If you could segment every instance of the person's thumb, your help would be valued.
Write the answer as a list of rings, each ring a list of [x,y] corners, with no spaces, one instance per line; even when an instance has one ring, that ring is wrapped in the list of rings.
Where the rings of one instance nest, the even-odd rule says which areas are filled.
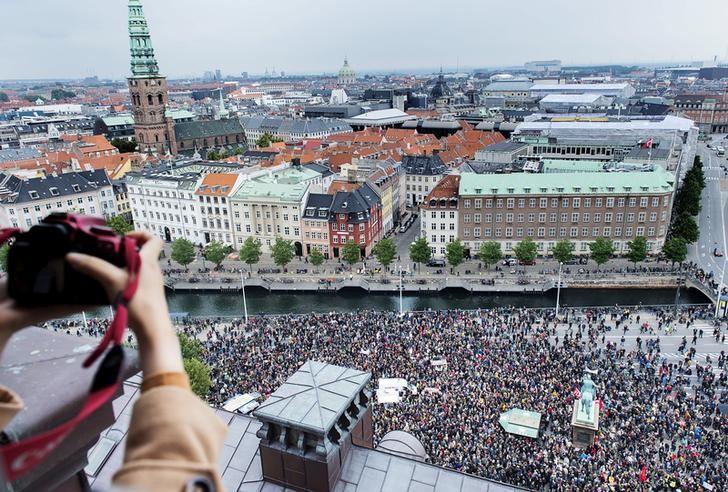
[[[102,284],[107,292],[109,299],[113,299],[124,287],[127,281],[128,275],[126,271],[108,262],[97,257],[79,253],[70,253],[66,255],[66,261],[76,270],[96,280]]]

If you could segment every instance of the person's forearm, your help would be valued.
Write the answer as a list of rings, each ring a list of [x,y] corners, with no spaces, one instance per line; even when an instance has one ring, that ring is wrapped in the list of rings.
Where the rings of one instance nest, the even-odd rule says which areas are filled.
[[[145,376],[150,376],[161,373],[184,372],[184,368],[182,360],[179,342],[170,320],[168,318],[146,321],[143,323],[155,323],[152,325],[136,332],[148,334],[146,340],[138,340],[140,361],[141,368]]]

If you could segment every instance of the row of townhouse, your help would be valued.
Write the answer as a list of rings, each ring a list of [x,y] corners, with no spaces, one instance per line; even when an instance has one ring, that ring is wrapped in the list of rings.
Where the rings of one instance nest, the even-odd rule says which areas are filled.
[[[216,163],[192,163],[171,169],[163,168],[127,175],[127,187],[134,223],[137,228],[150,231],[168,242],[183,237],[200,246],[215,240],[239,248],[247,237],[254,236],[261,240],[265,252],[269,252],[275,238],[280,237],[294,241],[298,252],[302,252],[300,215],[309,193],[326,191],[333,176],[320,166],[279,166],[275,168],[243,167],[234,165],[226,166]]]
[[[629,241],[638,236],[646,237],[650,253],[659,251],[664,243],[669,226],[675,177],[658,165],[654,171],[609,173],[605,172],[581,173],[525,174],[489,174],[463,173],[459,176],[448,176],[430,193],[422,207],[421,235],[427,239],[435,256],[444,257],[446,244],[457,238],[463,241],[469,253],[475,255],[483,241],[498,241],[505,254],[512,254],[514,245],[528,236],[534,240],[541,255],[548,255],[556,242],[562,239],[568,239],[575,243],[575,254],[588,254],[590,243],[602,236],[614,240],[617,253],[625,253]]]
[[[92,171],[70,172],[26,179],[12,174],[0,174],[0,227],[28,228],[37,224],[48,215],[55,212],[68,212],[100,216],[108,218],[117,214],[112,184],[105,170],[101,169]]]

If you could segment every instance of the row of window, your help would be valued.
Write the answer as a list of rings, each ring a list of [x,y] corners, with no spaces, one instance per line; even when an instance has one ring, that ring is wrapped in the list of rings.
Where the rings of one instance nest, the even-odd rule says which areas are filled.
[[[345,244],[350,240],[356,242],[354,236],[340,236],[337,235],[333,236],[332,241],[335,244]],[[366,244],[366,239],[364,235],[360,235],[359,245],[360,244]]]
[[[558,208],[560,202],[562,208],[591,208],[593,203],[595,208],[601,208],[604,202],[606,207],[610,208],[615,206],[615,197],[609,197],[605,199],[601,197],[594,198],[586,197],[562,198],[549,198],[543,197],[538,200],[538,208],[546,208],[550,205],[551,208]],[[501,199],[503,198],[491,199],[493,198],[483,199],[477,198],[472,200],[472,208],[479,209],[483,208],[484,203],[486,208],[492,208],[495,202],[495,208],[503,208],[505,203],[506,208],[526,208],[526,198],[521,198],[517,199],[513,198]],[[616,199],[617,207],[636,207],[639,199],[639,207],[647,207],[650,202],[650,197],[619,197]],[[660,197],[651,197],[652,208],[660,206]],[[528,204],[529,208],[536,208],[537,203],[537,198],[528,198]],[[471,208],[471,199],[463,199],[463,208]],[[662,205],[666,207],[669,203],[669,195],[662,196]]]
[[[623,222],[626,215],[626,222],[634,222],[636,216],[638,222],[647,222],[647,212],[640,212],[636,214],[632,212],[625,214],[621,212],[614,214],[611,211],[603,214],[604,223],[611,223],[614,216],[618,223]],[[489,213],[485,214],[481,214],[477,213],[472,215],[468,213],[463,215],[463,222],[467,224],[471,222],[476,223],[492,223],[495,216],[495,223],[503,222],[504,215],[500,213],[494,215]],[[593,214],[586,212],[580,214],[579,212],[571,212],[570,217],[572,223],[582,222],[587,223],[591,222],[598,223],[602,222],[602,213],[597,212]],[[527,222],[532,223],[536,222],[536,213],[522,214],[505,213],[505,223],[511,223],[515,221],[519,223]],[[558,217],[560,223],[569,222],[569,213],[563,213],[559,214],[553,213],[549,213],[548,218],[550,223],[556,223]],[[547,213],[538,213],[538,223],[547,223]],[[649,222],[656,222],[658,217],[657,212],[651,212],[649,216]],[[667,211],[662,211],[659,218],[665,222],[667,218]]]
[[[55,204],[55,209],[60,209],[64,208],[63,202],[58,200]],[[50,210],[54,209],[53,204],[48,201],[45,205],[45,210]],[[74,200],[69,198],[66,202],[66,206],[70,207],[74,207]],[[15,215],[17,211],[13,208],[8,208],[8,215]],[[80,205],[84,203],[83,197],[78,197],[75,202],[75,203]],[[42,207],[38,204],[32,208],[37,212],[42,212]],[[101,203],[103,208],[105,209],[109,207],[110,202],[104,201]],[[26,214],[30,213],[30,207],[23,207],[22,212]],[[93,197],[88,196],[86,201],[89,203],[93,203]],[[95,210],[95,207],[91,206],[91,210]]]
[[[328,240],[328,233],[326,232],[312,232],[306,231],[304,235],[305,239],[322,240]]]
[[[547,237],[547,232],[545,227],[533,228],[495,228],[497,229],[475,227],[473,228],[465,228],[463,231],[463,237],[468,238],[473,237],[477,238],[482,237],[524,237],[524,230],[527,237]],[[614,232],[613,237],[622,237],[623,227],[608,227],[582,227],[580,232],[579,227],[574,227],[568,228],[568,237],[574,238],[581,237],[586,238],[591,237],[595,238],[601,236],[612,237],[612,231]],[[557,238],[567,238],[567,227],[559,227],[557,236],[557,228],[552,227],[548,229],[548,237]],[[635,228],[629,226],[624,229],[624,237],[632,237],[633,231],[635,231],[637,236],[645,236],[645,226],[639,226]],[[647,227],[647,237],[655,237],[656,227]],[[659,232],[660,237],[665,234],[665,227],[660,225]]]
[[[556,243],[555,241],[550,241],[546,243],[542,241],[536,242],[538,251],[543,253],[547,247],[547,251],[551,251],[554,247]],[[627,247],[627,241],[614,241],[615,251],[624,251]],[[589,250],[589,242],[581,242],[579,246],[579,252],[585,252]],[[468,243],[473,251],[477,251],[481,247],[481,242],[473,242]],[[511,251],[515,245],[515,243],[509,242],[504,242],[504,251]],[[647,241],[647,249],[651,251],[655,246],[655,241]],[[446,248],[441,248],[443,255]]]
[[[444,235],[440,235],[439,238],[439,243],[453,242],[455,240],[455,236],[454,235],[450,235],[448,240],[446,242],[446,236]],[[432,235],[431,238],[431,243],[438,243],[438,236],[436,235]]]

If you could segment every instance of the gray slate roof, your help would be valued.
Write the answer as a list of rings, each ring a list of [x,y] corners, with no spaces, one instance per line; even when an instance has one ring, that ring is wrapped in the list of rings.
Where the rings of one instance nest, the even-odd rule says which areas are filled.
[[[352,446],[342,467],[341,476],[335,488],[337,492],[433,491],[460,492],[472,491],[487,492],[514,492],[522,489],[463,474],[453,470],[423,463],[375,450]],[[216,414],[229,427],[218,464],[226,490],[249,492],[282,492],[288,489],[264,480],[259,451],[259,439],[256,435],[262,424],[254,418],[217,409]],[[97,490],[109,490],[114,472],[122,465],[125,444],[133,406],[139,395],[140,376],[136,376],[122,384],[123,395],[113,401],[115,422],[100,435],[118,442],[95,477],[89,477],[90,484]]]
[[[104,169],[90,171],[63,173],[56,176],[50,175],[44,178],[34,178],[23,180],[14,177],[8,178],[5,174],[0,174],[0,182],[8,195],[2,199],[3,203],[23,203],[36,201],[44,199],[65,197],[96,190],[106,186],[112,186],[107,174]],[[37,198],[31,198],[31,192],[37,193]]]
[[[328,432],[347,408],[369,381],[371,377],[370,373],[317,361],[307,361],[292,375],[262,404],[255,410],[254,415],[263,421],[277,423],[281,425],[322,435]]]
[[[447,171],[447,167],[437,153],[424,156],[420,155],[414,156],[403,156],[402,162],[402,166],[405,170],[406,174],[417,175],[438,175],[443,174]]]
[[[0,163],[5,162],[21,160],[25,160],[41,158],[42,153],[33,147],[22,147],[24,148],[12,149],[0,149]]]
[[[309,119],[294,119],[270,118],[259,116],[240,118],[242,126],[248,130],[255,130],[272,133],[295,134],[301,134],[306,135],[330,132],[341,132],[352,131],[351,127],[343,121],[336,119],[323,119],[319,118]]]
[[[211,120],[205,120],[175,123],[174,127],[177,140],[186,140],[200,138],[211,138],[228,135],[241,134],[245,132],[238,118],[231,119]]]
[[[349,214],[349,218],[348,222],[355,223],[369,221],[370,211],[373,206],[381,202],[381,200],[379,196],[367,182],[359,188],[350,192],[336,192],[331,208],[331,212],[335,214]]]

